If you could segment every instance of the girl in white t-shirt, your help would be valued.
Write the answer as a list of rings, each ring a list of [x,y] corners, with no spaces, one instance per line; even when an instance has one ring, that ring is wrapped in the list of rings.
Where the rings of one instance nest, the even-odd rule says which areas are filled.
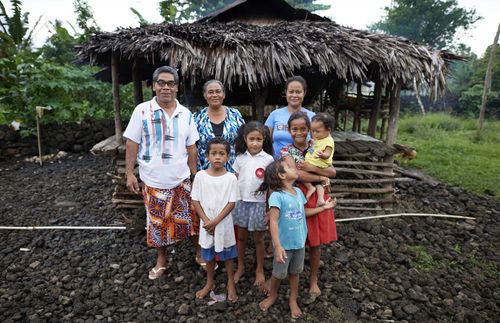
[[[215,288],[214,278],[215,260],[224,261],[228,279],[227,284],[228,300],[236,303],[237,295],[234,279],[233,259],[237,257],[237,249],[232,217],[230,213],[234,207],[238,196],[237,180],[236,176],[225,169],[224,165],[229,159],[230,148],[229,143],[220,137],[216,137],[207,144],[207,157],[210,163],[210,167],[197,173],[194,180],[191,195],[193,205],[200,219],[199,245],[201,246],[201,256],[206,262],[207,281],[204,287],[196,293],[196,298],[204,298],[209,292]]]
[[[265,280],[263,265],[264,263],[264,242],[263,233],[267,230],[266,209],[266,196],[262,193],[256,193],[264,178],[264,172],[266,167],[273,162],[273,150],[272,141],[269,129],[261,123],[257,121],[253,121],[241,126],[236,139],[235,150],[237,154],[233,167],[238,178],[238,185],[240,197],[233,212],[233,219],[238,231],[238,268],[234,277],[236,284],[244,274],[245,270],[245,258],[246,242],[248,238],[248,231],[252,232],[254,242],[256,251],[256,269],[254,286],[263,287]]]

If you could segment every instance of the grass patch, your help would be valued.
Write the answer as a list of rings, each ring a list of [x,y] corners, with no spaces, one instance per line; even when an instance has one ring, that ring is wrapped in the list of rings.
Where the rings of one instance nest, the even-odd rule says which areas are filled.
[[[402,161],[405,165],[422,169],[428,174],[441,181],[462,187],[480,195],[487,193],[500,197],[500,121],[486,121],[483,126],[482,137],[479,141],[475,139],[477,120],[473,119],[464,119],[441,113],[439,114],[429,114],[425,116],[404,116],[400,120],[397,139],[398,143],[412,145],[417,151],[417,157],[411,161]]]
[[[420,246],[407,246],[407,249],[415,253],[416,254],[416,258],[415,260],[411,262],[412,268],[413,267],[420,270],[427,271],[431,271],[436,268],[437,268],[442,265],[437,261],[433,259],[432,255],[429,254],[425,248],[426,247]]]
[[[500,269],[496,264],[485,261],[480,260],[478,259],[474,256],[473,256],[469,258],[469,260],[474,266],[478,267],[483,271],[487,272],[493,276],[499,277],[500,275]]]

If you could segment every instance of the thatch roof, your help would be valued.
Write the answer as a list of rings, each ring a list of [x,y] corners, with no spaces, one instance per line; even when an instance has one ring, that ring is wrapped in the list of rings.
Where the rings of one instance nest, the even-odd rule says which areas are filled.
[[[185,24],[180,25],[156,24],[145,27],[120,29],[114,32],[99,33],[77,49],[79,56],[85,62],[110,67],[112,51],[119,53],[121,67],[130,68],[135,58],[140,66],[166,64],[178,67],[185,80],[193,86],[206,79],[215,78],[225,83],[229,88],[247,86],[250,90],[270,84],[281,83],[296,71],[311,68],[326,76],[334,76],[347,81],[360,79],[365,80],[372,79],[378,74],[384,84],[400,79],[404,84],[410,84],[415,76],[418,83],[428,85],[433,94],[441,93],[445,86],[445,76],[447,61],[460,58],[450,53],[431,49],[412,42],[404,38],[367,32],[341,26],[333,22],[283,22],[273,26],[258,26],[239,23]]]

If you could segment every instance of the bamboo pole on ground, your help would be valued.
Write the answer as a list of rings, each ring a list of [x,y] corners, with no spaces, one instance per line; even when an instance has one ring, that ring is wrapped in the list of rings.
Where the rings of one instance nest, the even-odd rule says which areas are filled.
[[[483,91],[480,111],[478,129],[477,128],[476,139],[480,139],[482,127],[483,127],[484,117],[486,107],[487,99],[487,95],[490,89],[492,76],[493,61],[495,57],[495,54],[500,32],[500,23],[499,23],[492,47],[491,49],[485,78]]]

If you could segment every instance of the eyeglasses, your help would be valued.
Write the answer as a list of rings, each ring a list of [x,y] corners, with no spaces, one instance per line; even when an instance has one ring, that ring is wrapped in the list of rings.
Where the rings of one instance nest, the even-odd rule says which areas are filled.
[[[170,80],[170,81],[159,80],[155,82],[159,87],[163,88],[165,85],[169,87],[169,88],[173,88],[178,84],[174,81]]]

